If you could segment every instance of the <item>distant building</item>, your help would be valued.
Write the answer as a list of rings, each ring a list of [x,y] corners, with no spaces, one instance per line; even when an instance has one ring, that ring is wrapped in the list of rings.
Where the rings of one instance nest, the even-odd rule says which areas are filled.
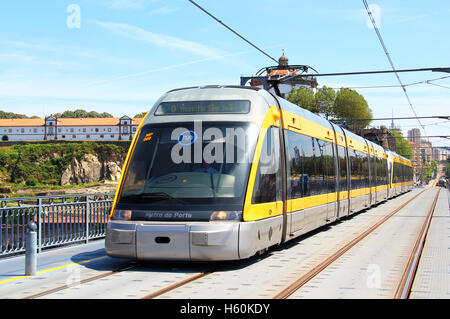
[[[397,151],[397,145],[395,137],[392,134],[384,125],[379,128],[374,128],[362,129],[354,130],[353,132],[358,135],[375,143],[380,145],[386,149]]]
[[[119,118],[56,118],[51,116],[44,119],[0,119],[0,137],[2,141],[29,141],[52,140],[63,140],[72,141],[81,140],[85,141],[120,140],[131,140],[143,118],[131,118],[127,116],[123,116]]]
[[[412,165],[413,163],[414,176],[420,176],[421,171],[422,172],[423,167],[422,152],[421,154],[420,144],[419,144],[409,141],[408,143],[412,150],[411,159]]]
[[[421,138],[421,134],[420,129],[416,128],[412,128],[414,129],[408,130],[407,134],[408,138],[408,141],[412,142],[417,144],[420,143]]]
[[[432,159],[435,160],[439,161],[443,161],[448,160],[446,159],[450,157],[450,150],[449,150],[442,148],[433,148]]]
[[[425,165],[431,165],[432,159],[432,143],[424,140],[421,140],[420,145],[421,156],[422,164]]]

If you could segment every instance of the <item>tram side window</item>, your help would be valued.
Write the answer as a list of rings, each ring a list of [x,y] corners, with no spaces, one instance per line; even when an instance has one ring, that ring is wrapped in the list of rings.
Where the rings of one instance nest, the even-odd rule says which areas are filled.
[[[392,173],[392,182],[395,184],[397,181],[397,169],[396,165],[397,166],[395,162],[394,161],[392,168],[393,172]]]
[[[401,170],[400,181],[403,183],[405,180],[404,176],[405,174],[405,165],[401,164],[400,166]]]
[[[375,183],[371,186],[379,186],[380,184],[380,179],[382,175],[381,169],[381,159],[375,156],[374,158],[375,164],[375,172],[376,170]]]
[[[400,181],[399,177],[400,175],[400,171],[399,173],[400,169],[400,164],[399,164],[396,162],[394,162],[393,165],[393,183],[399,183]]]
[[[315,167],[315,172],[310,179],[312,183],[311,191],[311,195],[318,195],[327,193],[326,165],[324,156],[325,150],[325,146],[326,142],[315,138],[313,138],[313,142],[314,156],[312,160]]]
[[[384,180],[383,185],[385,185],[389,184],[389,176],[388,163],[387,159],[383,159],[382,162],[383,172],[383,178]]]
[[[336,191],[336,183],[335,160],[335,150],[334,146],[335,145],[330,142],[327,141],[323,143],[325,143],[323,156],[325,172],[325,176],[327,187],[326,193],[335,193]]]
[[[362,183],[361,188],[365,188],[369,187],[369,167],[370,163],[369,162],[369,158],[368,154],[364,153],[359,153],[361,154],[362,162]]]
[[[360,188],[362,171],[361,166],[361,162],[360,158],[358,154],[355,150],[351,149],[349,149],[350,164],[351,174],[351,181],[350,186],[352,190]]]
[[[280,146],[279,129],[275,127],[270,127],[267,131],[262,147],[257,171],[252,199],[252,203],[256,204],[260,203],[273,202],[281,200],[281,176],[280,153]]]
[[[312,188],[314,188],[313,181],[312,179],[315,175],[314,147],[314,142],[311,137],[289,131],[285,131],[286,141],[287,166],[288,183],[287,188],[289,200],[290,199],[300,198],[305,196],[309,196],[313,193]]]
[[[340,187],[340,191],[347,191],[347,166],[346,161],[345,148],[342,146],[337,145],[338,151],[339,164],[340,176],[340,182],[339,180]]]
[[[336,192],[335,165],[335,152],[334,145],[330,142],[289,131],[285,131],[286,140],[287,168],[288,181],[287,190],[289,199],[312,196],[332,192]],[[344,177],[344,183],[346,183],[346,174]],[[343,160],[345,166],[345,157]]]
[[[387,164],[386,159],[378,158],[376,158],[377,162],[377,168],[376,166],[377,174],[377,186],[385,185],[387,182]]]
[[[370,156],[371,170],[371,187],[373,187],[377,185],[377,176],[378,172],[376,171],[377,157],[375,156]]]
[[[350,166],[350,189],[354,189],[358,188],[356,186],[358,182],[357,167],[358,169],[357,162],[357,158],[354,150],[349,148],[348,151],[349,160]]]
[[[303,166],[303,170],[302,174],[299,178],[301,177],[303,189],[303,196],[305,197],[315,195],[317,187],[316,169],[319,163],[314,151],[315,149],[314,144],[314,139],[305,135],[305,140],[302,145]]]
[[[306,141],[309,137],[286,130],[285,129],[286,155],[286,161],[287,179],[288,177],[287,186],[287,195],[288,199],[293,199],[302,197],[307,186],[306,183],[308,183],[308,179],[304,177],[303,172],[303,167],[305,158],[304,154],[304,150],[302,146]]]

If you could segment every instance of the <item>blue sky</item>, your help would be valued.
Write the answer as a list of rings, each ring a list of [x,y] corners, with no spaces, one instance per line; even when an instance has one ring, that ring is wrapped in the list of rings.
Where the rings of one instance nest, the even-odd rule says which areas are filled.
[[[51,0],[33,1],[17,0],[0,3],[0,110],[42,116],[77,108],[111,113],[116,116],[133,115],[148,110],[158,97],[170,89],[188,86],[214,84],[239,84],[240,76],[251,75],[274,62],[254,49],[185,0]],[[368,26],[365,8],[361,0],[336,1],[252,0],[240,1],[196,0],[199,4],[275,58],[281,56],[283,48],[291,64],[307,64],[322,73],[347,71],[388,70],[390,66],[373,29]],[[450,5],[448,1],[380,0],[367,2],[378,6],[377,22],[388,50],[397,69],[433,67],[450,67]],[[406,87],[417,116],[450,115],[450,90],[436,85],[450,87],[450,78],[430,82]],[[355,89],[367,99],[375,118],[395,116],[400,118],[414,115],[400,87],[393,88]],[[318,78],[320,86],[325,85],[336,88],[373,86],[398,84],[394,74],[329,77]],[[450,122],[432,119],[422,121],[428,135],[450,135]],[[420,72],[400,75],[404,84],[430,80],[450,75],[445,73]],[[404,131],[420,125],[416,120],[395,121]],[[432,139],[434,145],[450,145],[450,140]],[[74,8],[79,8],[79,20],[74,19]],[[376,120],[372,125],[391,124]]]

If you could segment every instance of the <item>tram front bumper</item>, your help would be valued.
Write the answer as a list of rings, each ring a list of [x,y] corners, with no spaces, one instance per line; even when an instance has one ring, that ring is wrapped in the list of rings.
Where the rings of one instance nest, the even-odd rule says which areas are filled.
[[[107,226],[105,245],[106,251],[109,256],[145,260],[170,260],[189,261],[201,260],[205,261],[224,260],[235,260],[240,259],[238,250],[240,222],[200,222],[184,223],[150,222],[110,221]]]

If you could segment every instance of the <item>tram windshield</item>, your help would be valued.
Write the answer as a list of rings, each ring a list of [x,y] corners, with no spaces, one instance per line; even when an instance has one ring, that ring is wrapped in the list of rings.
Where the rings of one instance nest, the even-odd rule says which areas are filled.
[[[127,170],[118,204],[121,209],[129,209],[166,210],[171,209],[188,210],[205,209],[242,210],[249,173],[258,134],[257,126],[249,123],[229,122],[197,122],[153,124],[144,126],[140,133]]]

